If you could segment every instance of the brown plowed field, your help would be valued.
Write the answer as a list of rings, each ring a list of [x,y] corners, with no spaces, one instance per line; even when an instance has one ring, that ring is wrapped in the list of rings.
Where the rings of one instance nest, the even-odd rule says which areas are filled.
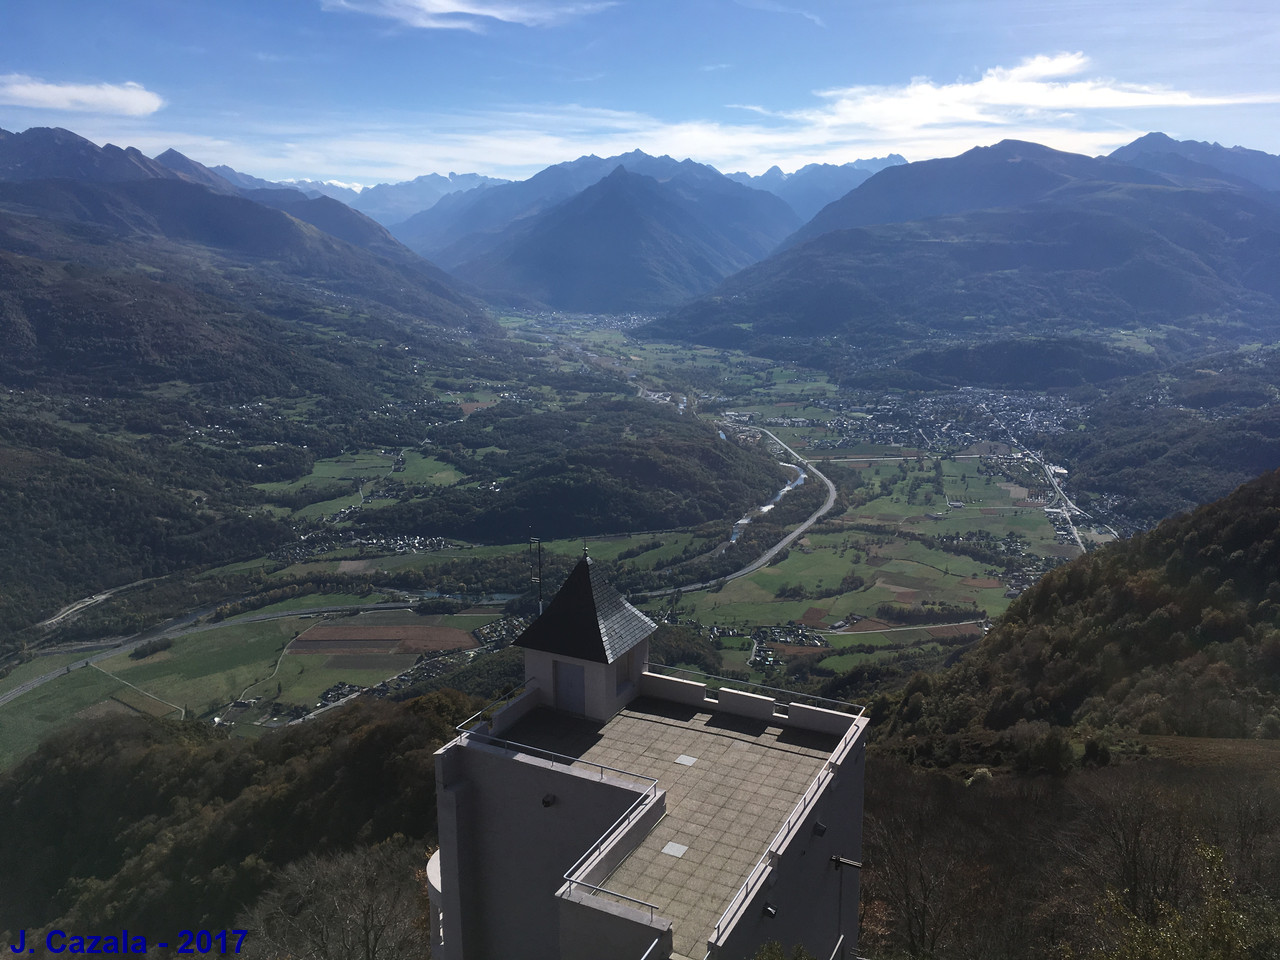
[[[801,618],[801,622],[806,626],[812,628],[822,627],[822,623],[828,612],[825,608],[809,607],[804,613]]]
[[[347,655],[370,654],[402,654],[474,648],[480,645],[470,633],[457,628],[419,625],[350,626],[325,624],[312,627],[289,645],[289,652],[299,654]]]

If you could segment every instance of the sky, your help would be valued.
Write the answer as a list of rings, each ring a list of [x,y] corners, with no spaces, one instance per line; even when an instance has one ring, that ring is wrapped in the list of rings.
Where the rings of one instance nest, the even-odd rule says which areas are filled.
[[[135,146],[151,157],[171,147],[209,166],[224,164],[264,179],[320,179],[367,185],[453,171],[519,179],[584,154],[611,156],[635,149],[757,174],[776,164],[788,173],[808,163],[839,163],[896,153],[920,161],[1015,137],[1090,155],[1104,154],[1150,131],[1280,153],[1280,4],[1272,0],[588,0],[0,0],[0,129],[63,126],[101,145]]]

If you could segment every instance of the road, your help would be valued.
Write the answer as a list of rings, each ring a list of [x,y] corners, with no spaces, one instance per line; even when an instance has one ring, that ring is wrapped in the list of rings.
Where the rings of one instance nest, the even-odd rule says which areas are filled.
[[[813,514],[755,560],[739,570],[709,582],[691,584],[638,594],[650,598],[669,595],[679,592],[706,589],[718,583],[725,582],[747,576],[766,566],[782,551],[787,548],[799,538],[815,523],[829,512],[834,505],[837,494],[835,484],[813,466],[812,462],[801,457],[768,429],[756,428],[767,435],[800,464],[802,464],[807,475],[819,479],[826,485],[828,493],[825,502]]]
[[[1023,450],[1028,458],[1034,461],[1043,473],[1054,494],[1054,500],[1045,509],[1060,509],[1075,543],[1083,553],[1086,549],[1073,518],[1077,516],[1092,521],[1091,515],[1079,507],[1067,496],[1050,467],[1036,454],[1015,438],[1010,429],[984,404],[979,407],[987,412],[1005,433],[1010,444]],[[1119,535],[1109,525],[1104,527],[1119,540]]]
[[[83,610],[102,602],[119,593],[154,581],[160,578],[150,578],[114,588],[77,601],[64,607],[52,617],[36,625],[37,629],[49,630],[65,619]]]

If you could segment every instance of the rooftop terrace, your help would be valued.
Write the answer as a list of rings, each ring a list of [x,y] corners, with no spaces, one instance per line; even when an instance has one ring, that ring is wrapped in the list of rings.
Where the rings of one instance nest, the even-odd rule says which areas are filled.
[[[816,792],[815,783],[841,742],[841,734],[785,727],[786,719],[735,715],[706,704],[685,704],[644,695],[604,723],[576,718],[538,707],[501,733],[505,741],[654,779],[666,794],[666,814],[598,886],[597,897],[615,893],[628,900],[646,902],[674,925],[675,957],[703,960],[717,924],[749,879],[758,875],[762,857],[793,816]]]

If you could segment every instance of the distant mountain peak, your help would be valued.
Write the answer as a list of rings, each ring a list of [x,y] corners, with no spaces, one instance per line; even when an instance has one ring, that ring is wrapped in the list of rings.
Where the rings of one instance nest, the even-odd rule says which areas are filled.
[[[173,148],[170,148],[154,158],[155,162],[183,178],[203,185],[217,192],[230,194],[239,192],[239,188],[233,183],[201,164],[187,157]]]
[[[100,147],[85,138],[63,128],[35,127],[0,139],[0,180],[25,181],[49,179],[67,179],[97,182],[119,182],[139,180],[172,178],[177,175],[164,166],[147,158],[134,147],[123,148],[110,144]]]
[[[1216,142],[1186,140],[1180,141],[1158,132],[1151,132],[1112,152],[1108,159],[1132,164],[1146,169],[1161,170],[1170,168],[1170,156],[1195,165],[1199,168],[1175,165],[1184,176],[1212,176],[1210,170],[1219,171],[1222,180],[1246,187],[1256,187],[1271,191],[1280,191],[1280,157],[1240,146],[1225,147]]]
[[[977,146],[955,157],[932,159],[883,169],[858,187],[821,210],[784,244],[784,248],[810,240],[828,232],[878,224],[909,222],[977,210],[1017,207],[1048,198],[1053,192],[1074,183],[1090,181],[1171,185],[1171,181],[1157,172],[1107,158],[1092,158],[1017,139],[1006,139],[988,146]]]
[[[1132,147],[1139,145],[1147,146],[1156,145],[1165,146],[1176,145],[1178,142],[1163,132],[1153,131],[1133,141],[1129,146]]]

